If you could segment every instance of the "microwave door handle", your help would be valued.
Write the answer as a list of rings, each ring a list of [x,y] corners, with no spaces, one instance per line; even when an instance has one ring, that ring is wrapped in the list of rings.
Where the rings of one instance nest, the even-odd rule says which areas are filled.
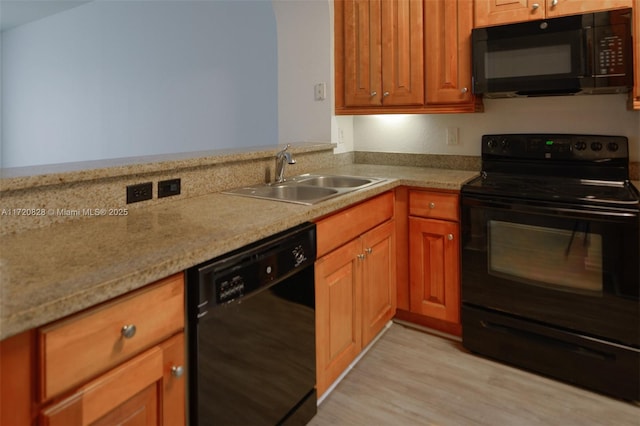
[[[596,66],[593,45],[595,38],[595,28],[587,28],[583,30],[583,37],[581,37],[581,48],[582,52],[581,57],[581,72],[582,76],[587,77],[591,77],[595,78],[596,74]]]

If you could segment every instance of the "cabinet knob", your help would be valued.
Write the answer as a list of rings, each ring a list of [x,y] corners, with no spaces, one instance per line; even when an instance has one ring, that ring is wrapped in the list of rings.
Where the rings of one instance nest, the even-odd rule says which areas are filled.
[[[171,375],[177,378],[181,377],[184,373],[184,367],[182,366],[172,366],[171,369]]]
[[[532,10],[534,10],[534,11],[538,9],[541,6],[537,3],[533,3],[535,4],[532,4]]]
[[[377,91],[372,91],[370,95],[371,97],[375,97],[377,95]]]
[[[387,91],[386,90],[383,94],[383,97],[388,97],[390,93]]]
[[[455,238],[454,237],[453,234],[448,234],[447,237],[448,240],[451,241]]]
[[[436,206],[435,202],[430,202],[429,204],[429,208],[432,209],[434,209]]]
[[[371,247],[370,248],[366,248],[365,251],[367,254],[371,254],[373,250]]]
[[[133,337],[136,333],[136,326],[132,324],[127,324],[129,325],[124,325],[121,330],[121,333],[122,337],[129,339]]]
[[[553,8],[558,5],[559,1],[558,3],[558,0],[552,0],[551,5],[552,9]]]
[[[364,255],[366,254],[358,254],[357,257],[359,260],[364,260],[366,256]]]
[[[464,87],[460,90],[462,94],[466,94],[468,92],[468,88],[466,87]]]

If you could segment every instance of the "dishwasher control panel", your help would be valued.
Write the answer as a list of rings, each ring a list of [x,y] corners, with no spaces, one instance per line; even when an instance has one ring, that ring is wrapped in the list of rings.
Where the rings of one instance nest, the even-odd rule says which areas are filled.
[[[315,226],[307,224],[292,232],[286,232],[255,243],[247,247],[228,254],[195,267],[188,271],[188,279],[190,283],[197,282],[197,318],[207,315],[208,311],[216,306],[239,301],[244,297],[248,297],[252,294],[263,290],[295,274],[302,269],[315,263],[316,249]]]
[[[219,285],[217,291],[218,293],[216,298],[218,303],[223,303],[244,295],[245,285],[244,280],[242,276],[237,275],[230,279],[222,281]]]

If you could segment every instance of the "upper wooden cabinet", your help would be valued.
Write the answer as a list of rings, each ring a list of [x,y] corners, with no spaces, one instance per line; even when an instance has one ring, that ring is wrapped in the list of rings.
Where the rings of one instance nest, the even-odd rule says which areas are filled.
[[[473,9],[472,0],[427,0],[425,4],[425,65],[427,71],[426,90],[427,104],[461,104],[472,105],[474,101],[471,89],[472,72],[471,57],[471,31],[473,27]]]
[[[345,106],[418,105],[423,104],[423,51],[422,0],[389,1],[373,0],[348,0],[340,3],[343,7],[344,45],[346,56],[344,60]]]
[[[600,11],[619,8],[631,7],[633,0],[475,0],[475,27],[481,27],[505,24],[570,15]]]
[[[335,40],[336,114],[415,113],[444,112],[472,112],[480,109],[471,93],[471,52],[470,35],[473,22],[473,0],[335,0]]]

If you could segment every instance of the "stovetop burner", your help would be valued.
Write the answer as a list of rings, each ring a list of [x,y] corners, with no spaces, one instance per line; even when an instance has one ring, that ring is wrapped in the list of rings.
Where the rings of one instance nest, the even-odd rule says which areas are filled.
[[[640,208],[638,190],[630,184],[628,174],[628,141],[626,137],[616,136],[553,134],[508,134],[506,135],[483,135],[482,140],[482,175],[464,186],[462,191],[489,195],[510,197],[527,200],[537,200],[575,204],[606,206],[636,210]]]

